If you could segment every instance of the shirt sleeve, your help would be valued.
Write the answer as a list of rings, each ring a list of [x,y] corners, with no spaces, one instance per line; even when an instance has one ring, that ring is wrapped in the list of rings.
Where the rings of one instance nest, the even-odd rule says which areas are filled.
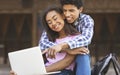
[[[39,43],[40,47],[41,50],[45,50],[45,49],[50,47],[56,44],[48,40],[48,37],[45,31],[44,31],[41,36]]]
[[[80,32],[81,29],[81,34],[77,35],[77,37],[72,40],[68,41],[67,42],[70,48],[71,49],[85,46],[88,46],[91,42],[93,36],[94,30],[93,32],[94,27],[94,23],[93,19],[89,16],[85,17],[80,23],[81,23],[78,27],[77,27]],[[80,25],[82,26],[80,29]]]

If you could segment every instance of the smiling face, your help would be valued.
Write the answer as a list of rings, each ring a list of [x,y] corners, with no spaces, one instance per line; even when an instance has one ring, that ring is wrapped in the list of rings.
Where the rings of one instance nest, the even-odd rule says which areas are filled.
[[[79,14],[82,12],[83,8],[84,7],[80,7],[79,9],[74,5],[70,4],[66,4],[64,5],[63,6],[63,11],[66,19],[68,23],[73,23],[79,18]]]
[[[64,25],[64,21],[63,16],[55,11],[51,11],[47,13],[46,17],[46,21],[49,27],[54,31],[59,32],[63,29]]]

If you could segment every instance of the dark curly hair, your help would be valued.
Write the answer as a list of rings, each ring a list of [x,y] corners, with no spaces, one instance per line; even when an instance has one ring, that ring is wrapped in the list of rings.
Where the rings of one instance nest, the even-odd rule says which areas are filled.
[[[59,36],[59,33],[54,31],[51,29],[50,28],[47,23],[46,19],[46,15],[51,11],[55,11],[60,14],[62,15],[63,13],[62,9],[58,7],[52,6],[54,7],[50,7],[46,10],[45,11],[43,14],[42,19],[42,24],[44,28],[47,33],[48,39],[53,42],[55,42],[56,38],[60,37]],[[65,23],[64,28],[66,35],[75,35],[79,33],[73,26],[68,24],[66,20],[64,20]]]
[[[76,6],[78,9],[82,6],[83,6],[83,4],[82,0],[60,0],[60,4],[63,6],[67,4],[71,4]]]

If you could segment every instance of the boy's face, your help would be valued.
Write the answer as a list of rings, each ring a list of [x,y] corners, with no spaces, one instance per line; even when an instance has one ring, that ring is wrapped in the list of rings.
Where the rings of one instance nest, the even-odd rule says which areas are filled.
[[[75,5],[69,4],[65,4],[67,5],[63,5],[63,11],[66,19],[68,23],[73,23],[79,18],[79,14],[82,12],[83,8],[81,7],[78,9]]]

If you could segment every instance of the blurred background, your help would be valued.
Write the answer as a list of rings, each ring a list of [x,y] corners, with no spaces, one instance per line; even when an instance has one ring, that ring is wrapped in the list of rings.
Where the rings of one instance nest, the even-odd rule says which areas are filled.
[[[58,5],[59,7],[59,0],[0,0],[0,75],[8,75],[10,68],[8,56],[8,52],[15,51],[26,48],[32,47],[38,45],[39,41],[42,31],[43,27],[42,29],[40,18],[41,15],[44,10],[45,9],[51,5]],[[117,56],[120,60],[120,0],[83,0],[84,6],[84,13],[91,15],[95,22],[94,34],[92,42],[89,46],[89,48],[91,52],[91,66],[93,65],[99,60],[106,55],[112,52],[112,53],[116,53]]]

